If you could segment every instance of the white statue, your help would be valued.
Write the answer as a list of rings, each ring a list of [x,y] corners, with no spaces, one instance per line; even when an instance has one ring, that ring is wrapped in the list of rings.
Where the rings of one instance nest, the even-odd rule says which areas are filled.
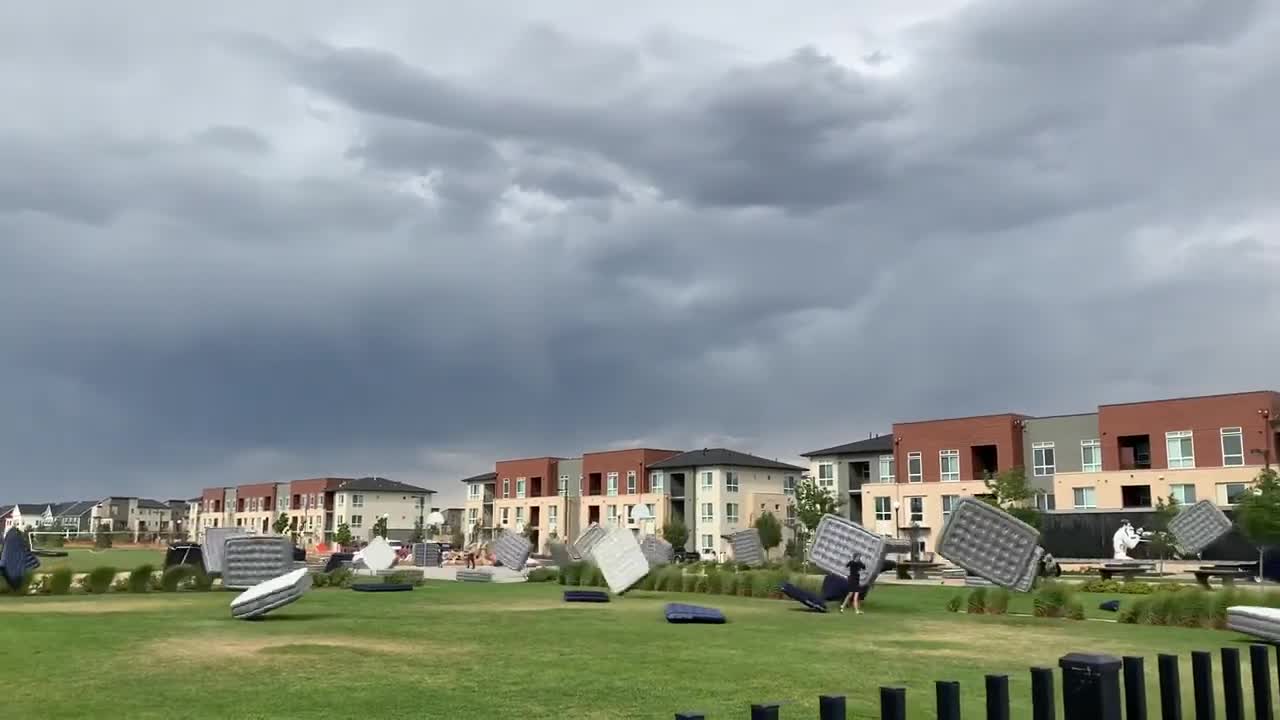
[[[1131,560],[1127,552],[1134,548],[1143,538],[1144,531],[1140,528],[1135,530],[1128,520],[1123,520],[1121,526],[1113,536],[1113,560]]]

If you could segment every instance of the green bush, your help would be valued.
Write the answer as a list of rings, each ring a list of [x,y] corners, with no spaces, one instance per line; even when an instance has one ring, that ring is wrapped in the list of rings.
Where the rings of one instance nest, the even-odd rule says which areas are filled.
[[[680,591],[687,593],[691,593],[694,592],[698,580],[701,576],[690,574],[682,574]]]
[[[6,594],[25,595],[29,593],[31,583],[34,577],[32,573],[26,573],[22,578],[16,588],[9,585],[7,581],[0,575],[0,594]]]
[[[738,572],[737,593],[739,597],[752,597],[753,595],[755,578],[757,574],[756,571],[747,570]]]
[[[561,585],[571,586],[575,586],[579,585],[581,576],[587,563],[581,562],[571,562],[561,570],[559,579]]]
[[[61,567],[44,576],[43,585],[44,592],[53,595],[67,595],[71,593],[73,581],[73,572],[71,568],[67,567]]]
[[[132,593],[145,593],[151,589],[151,584],[155,569],[153,565],[149,564],[143,564],[130,572],[127,582],[127,590]]]
[[[423,573],[409,571],[396,571],[383,576],[383,580],[385,584],[408,584],[415,587],[421,586],[424,582]],[[553,578],[547,578],[543,581],[555,579]]]
[[[1183,627],[1203,627],[1211,625],[1211,614],[1212,608],[1209,593],[1202,590],[1189,590],[1171,594],[1174,598],[1174,611],[1171,624],[1176,624]]]
[[[87,574],[83,580],[83,585],[87,592],[98,594],[107,593],[112,587],[117,571],[115,567],[107,566],[102,566],[92,570]]]
[[[1073,588],[1061,582],[1044,582],[1034,597],[1034,609],[1033,614],[1037,617],[1051,617],[1058,618],[1066,616],[1068,605],[1073,596]]]
[[[714,595],[718,595],[723,593],[724,581],[724,574],[716,569],[709,569],[705,571],[706,585],[706,593]]]
[[[678,566],[668,566],[661,569],[659,579],[655,589],[670,592],[681,592],[684,590],[683,583],[683,569]]]
[[[1075,597],[1071,597],[1068,601],[1065,610],[1065,617],[1072,620],[1083,621],[1085,618],[1084,607],[1081,601]]]
[[[1150,604],[1150,597],[1142,597],[1126,605],[1122,606],[1118,614],[1118,622],[1128,624],[1138,624],[1142,623]]]
[[[986,610],[986,599],[987,589],[984,587],[978,587],[971,591],[967,603],[967,612],[970,614],[983,614]]]
[[[113,543],[109,525],[103,524],[96,535],[94,541],[95,549],[110,549]]]
[[[699,574],[691,576],[694,580],[692,592],[705,594],[709,592],[708,579],[706,575]]]
[[[949,612],[958,613],[965,604],[966,600],[966,596],[963,594],[957,594],[950,598],[947,603],[946,608]]]
[[[326,573],[320,572],[311,572],[312,588],[323,588],[329,586],[329,577]]]
[[[579,585],[587,587],[602,587],[606,584],[601,570],[595,565],[588,564],[584,569],[580,577]]]
[[[1096,579],[1080,584],[1078,588],[1080,592],[1104,594],[1125,594],[1148,595],[1153,593],[1166,591],[1173,592],[1185,589],[1189,586],[1178,583],[1153,583],[1137,581],[1128,581],[1104,580]]]
[[[328,574],[328,585],[332,587],[345,588],[350,587],[354,576],[350,568],[344,567],[337,567]]]
[[[986,593],[985,610],[986,614],[997,615],[1003,615],[1007,614],[1009,604],[1011,595],[1007,589],[1001,588],[993,588]]]
[[[781,585],[786,582],[786,574],[780,570],[771,569],[760,571],[753,587],[753,594],[756,597],[773,598],[781,598]]]
[[[195,567],[187,564],[180,564],[169,567],[163,572],[160,582],[160,590],[164,592],[176,592],[191,578],[195,571]]]
[[[721,594],[728,595],[736,595],[740,578],[738,573],[730,571],[725,571],[723,575],[721,586]]]
[[[196,591],[207,591],[211,590],[214,580],[211,576],[206,573],[202,568],[196,567],[192,575],[190,581],[190,588]]]
[[[527,578],[529,582],[553,582],[558,581],[559,574],[555,568],[539,567],[529,572]]]
[[[64,546],[64,539],[62,535],[50,535],[38,536],[38,545],[47,548],[60,548]]]

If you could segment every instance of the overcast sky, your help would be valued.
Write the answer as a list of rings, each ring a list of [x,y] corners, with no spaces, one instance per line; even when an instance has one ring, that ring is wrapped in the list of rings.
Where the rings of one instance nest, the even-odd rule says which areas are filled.
[[[785,459],[910,420],[1011,410],[1034,414],[1089,411],[1096,403],[1276,387],[1280,196],[1280,5],[1257,0],[1118,3],[1113,0],[779,2],[754,0],[609,4],[585,0],[465,3],[229,2],[201,5],[137,0],[127,3],[6,3],[0,44],[0,503],[136,494],[187,498],[203,486],[375,473],[445,491],[445,504],[461,500],[460,477],[491,469],[494,459],[639,445],[680,448],[720,445]]]

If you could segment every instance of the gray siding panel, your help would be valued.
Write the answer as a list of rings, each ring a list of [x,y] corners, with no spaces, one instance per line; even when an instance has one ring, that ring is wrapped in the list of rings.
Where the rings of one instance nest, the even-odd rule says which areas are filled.
[[[1027,478],[1032,486],[1051,493],[1053,489],[1053,476],[1039,477],[1034,476],[1034,444],[1044,442],[1054,442],[1056,472],[1080,472],[1082,467],[1081,441],[1099,439],[1098,418],[1096,413],[1042,418],[1027,418],[1024,435],[1024,454]]]

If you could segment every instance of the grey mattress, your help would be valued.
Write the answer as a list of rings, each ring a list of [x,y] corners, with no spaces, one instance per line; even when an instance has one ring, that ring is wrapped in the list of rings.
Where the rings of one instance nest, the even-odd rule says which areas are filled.
[[[415,543],[412,547],[412,556],[413,564],[418,567],[437,567],[441,565],[442,557],[442,553],[441,544],[432,542],[434,543]]]
[[[309,571],[305,569],[299,569],[256,585],[237,596],[230,604],[232,618],[249,619],[260,617],[273,610],[295,602],[311,587],[312,581]]]
[[[1168,524],[1168,530],[1174,537],[1179,548],[1188,553],[1197,554],[1230,531],[1233,523],[1212,501],[1206,499],[1182,509]]]
[[[1035,581],[1040,569],[1040,563],[1045,551],[1041,547],[1037,546],[1033,555],[1033,560],[1031,564],[1027,566],[1015,585],[1011,589],[1021,592],[1029,592],[1034,586]]]
[[[240,535],[227,538],[224,544],[222,582],[224,587],[230,589],[247,589],[290,572],[293,567],[292,543],[287,537],[276,536]]]
[[[885,537],[870,531],[848,520],[828,513],[821,518],[815,531],[808,554],[809,561],[824,571],[848,579],[848,564],[855,554],[862,559],[864,569],[858,581],[859,585],[870,585],[879,573],[881,559],[884,555]]]
[[[223,572],[224,556],[224,543],[227,538],[246,534],[242,528],[210,528],[205,530],[202,549],[204,568],[207,575],[219,575]]]
[[[758,530],[754,528],[747,528],[722,536],[729,540],[733,554],[733,561],[753,567],[759,567],[765,563],[765,554]]]
[[[966,497],[957,503],[939,538],[937,550],[940,555],[955,564],[1000,586],[1016,590],[1025,580],[1030,571],[1032,580],[1042,550],[1038,553],[1039,531],[1000,509],[981,501]]]
[[[605,535],[607,531],[602,527],[597,524],[593,523],[580,534],[580,535],[572,544],[584,561],[592,562],[591,554],[594,547]]]
[[[610,590],[616,594],[622,594],[645,577],[650,571],[649,564],[633,534],[628,529],[616,528],[607,533],[593,548],[592,555],[596,564],[600,569]]]
[[[549,549],[552,559],[553,564],[561,568],[565,567],[573,562],[568,546],[566,544],[558,542],[550,542]]]
[[[641,550],[651,567],[669,564],[674,561],[674,550],[671,544],[664,539],[654,535],[649,535],[644,537],[640,544]]]
[[[464,582],[493,582],[493,575],[492,571],[486,570],[475,570],[461,569],[457,571],[456,580]]]
[[[1243,606],[1232,606],[1227,609],[1227,625],[1229,629],[1273,642],[1280,642],[1280,609],[1267,607]]]
[[[492,550],[495,559],[505,567],[519,572],[524,570],[532,550],[530,542],[522,534],[507,531],[499,534],[497,538],[493,541]]]

